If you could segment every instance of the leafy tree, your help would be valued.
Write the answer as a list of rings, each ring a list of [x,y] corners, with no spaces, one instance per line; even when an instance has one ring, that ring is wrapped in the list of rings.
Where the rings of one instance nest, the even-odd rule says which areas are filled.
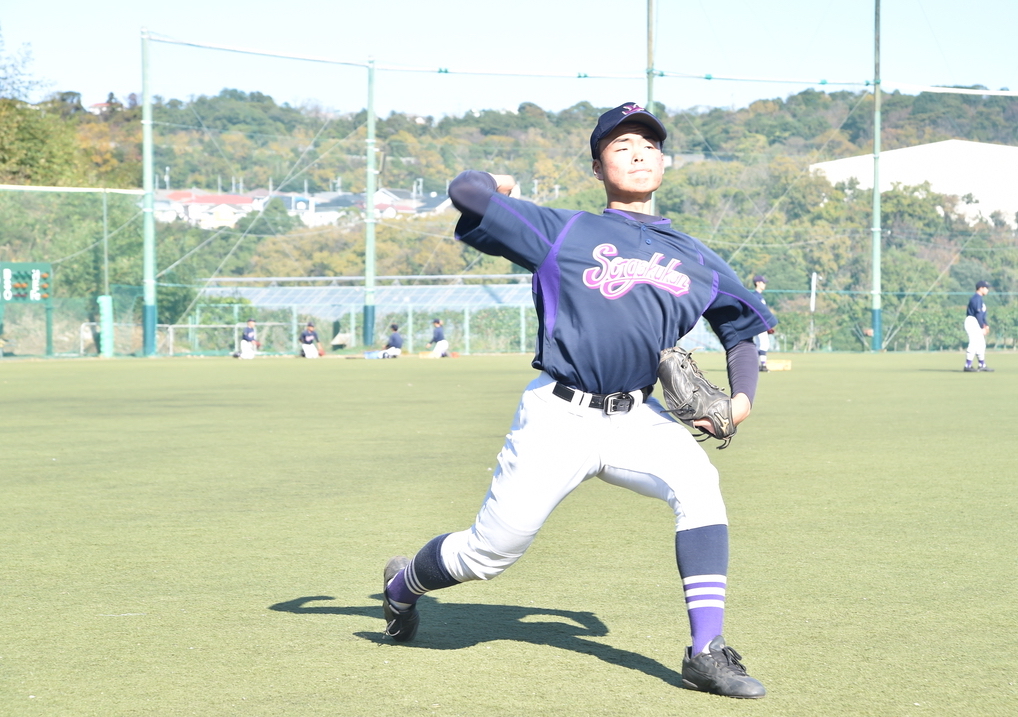
[[[77,149],[73,127],[61,121],[59,117],[35,109],[20,100],[0,99],[0,184],[72,185],[81,180],[83,172]]]

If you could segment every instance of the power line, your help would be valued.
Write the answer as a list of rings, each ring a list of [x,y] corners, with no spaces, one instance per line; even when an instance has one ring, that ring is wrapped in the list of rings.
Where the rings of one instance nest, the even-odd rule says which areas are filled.
[[[549,72],[545,73],[479,70],[472,69],[460,70],[447,67],[423,67],[375,64],[375,69],[379,71],[453,75],[562,79],[645,80],[645,74],[607,74],[580,72]],[[787,78],[685,73],[674,71],[655,70],[655,77],[709,81],[721,81],[847,87],[868,87],[874,85],[872,80],[853,81],[806,78]],[[179,40],[168,36],[150,33],[151,40],[156,42],[243,54],[368,69],[369,63],[316,56],[274,52],[239,47]],[[997,91],[909,84],[882,79],[881,85],[910,89],[920,92],[928,92],[1018,97],[1018,92],[1004,89]]]

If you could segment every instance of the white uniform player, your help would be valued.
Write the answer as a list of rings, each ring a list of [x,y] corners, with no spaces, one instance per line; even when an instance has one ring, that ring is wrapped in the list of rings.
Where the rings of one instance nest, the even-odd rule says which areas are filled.
[[[682,660],[683,684],[689,688],[737,697],[763,697],[764,686],[746,673],[737,653],[721,637],[727,582],[728,544],[727,516],[716,469],[689,432],[669,416],[652,394],[660,355],[705,316],[726,349],[733,396],[733,418],[737,424],[748,417],[758,373],[753,336],[777,323],[756,294],[747,290],[724,261],[702,243],[672,228],[668,219],[648,214],[652,192],[660,186],[664,165],[661,144],[667,134],[658,119],[635,104],[625,104],[602,115],[590,141],[594,175],[604,183],[609,207],[601,214],[551,209],[513,198],[519,193],[513,178],[466,171],[452,182],[449,195],[462,214],[455,235],[481,252],[505,257],[533,272],[534,295],[539,324],[534,368],[541,371],[524,391],[489,490],[471,528],[435,537],[412,558],[393,557],[384,569],[386,634],[403,643],[415,637],[420,618],[415,604],[422,593],[467,581],[493,579],[522,556],[554,508],[572,491],[592,477],[665,502],[674,512],[676,557],[684,591],[692,641]]]
[[[240,345],[240,349],[238,357],[242,359],[253,359],[256,355],[259,344],[257,340],[257,336],[254,319],[249,319],[241,337]]]
[[[989,331],[989,327],[987,323],[987,309],[984,299],[991,289],[986,281],[979,281],[976,285],[976,291],[968,303],[964,327],[968,336],[968,346],[966,350],[966,363],[963,370],[967,372],[991,372],[994,370],[986,366],[985,359],[986,343],[985,338]],[[978,359],[978,366],[973,365],[973,358]]]
[[[299,340],[303,358],[311,358],[316,359],[324,354],[316,331],[313,323],[309,322],[306,328],[301,334]]]
[[[760,372],[768,372],[767,361],[767,356],[770,346],[770,334],[774,329],[769,329],[754,337],[754,341],[757,347]],[[761,275],[756,275],[753,279],[755,290],[760,296],[760,302],[766,305],[763,295],[767,282],[765,277]]]
[[[436,318],[432,320],[433,330],[433,335],[431,340],[428,345],[433,347],[431,354],[433,358],[444,357],[448,355],[449,342],[445,338],[441,319]]]

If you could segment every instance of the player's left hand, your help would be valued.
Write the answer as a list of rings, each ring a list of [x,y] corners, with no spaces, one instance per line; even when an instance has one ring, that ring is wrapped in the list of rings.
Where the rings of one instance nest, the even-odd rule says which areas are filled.
[[[743,393],[739,393],[732,397],[731,402],[733,423],[737,426],[749,416],[751,411],[751,404],[747,395]],[[693,426],[709,433],[714,434],[712,421],[704,419],[693,421]]]
[[[990,329],[989,325],[985,325],[987,326],[984,326],[982,331],[984,335],[988,335],[990,330]]]

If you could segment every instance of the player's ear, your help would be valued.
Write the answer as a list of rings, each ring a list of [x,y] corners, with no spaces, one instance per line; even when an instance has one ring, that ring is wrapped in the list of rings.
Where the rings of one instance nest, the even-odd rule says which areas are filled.
[[[602,167],[601,162],[598,158],[592,161],[592,170],[594,175],[597,180],[601,181],[603,180],[602,171]]]

